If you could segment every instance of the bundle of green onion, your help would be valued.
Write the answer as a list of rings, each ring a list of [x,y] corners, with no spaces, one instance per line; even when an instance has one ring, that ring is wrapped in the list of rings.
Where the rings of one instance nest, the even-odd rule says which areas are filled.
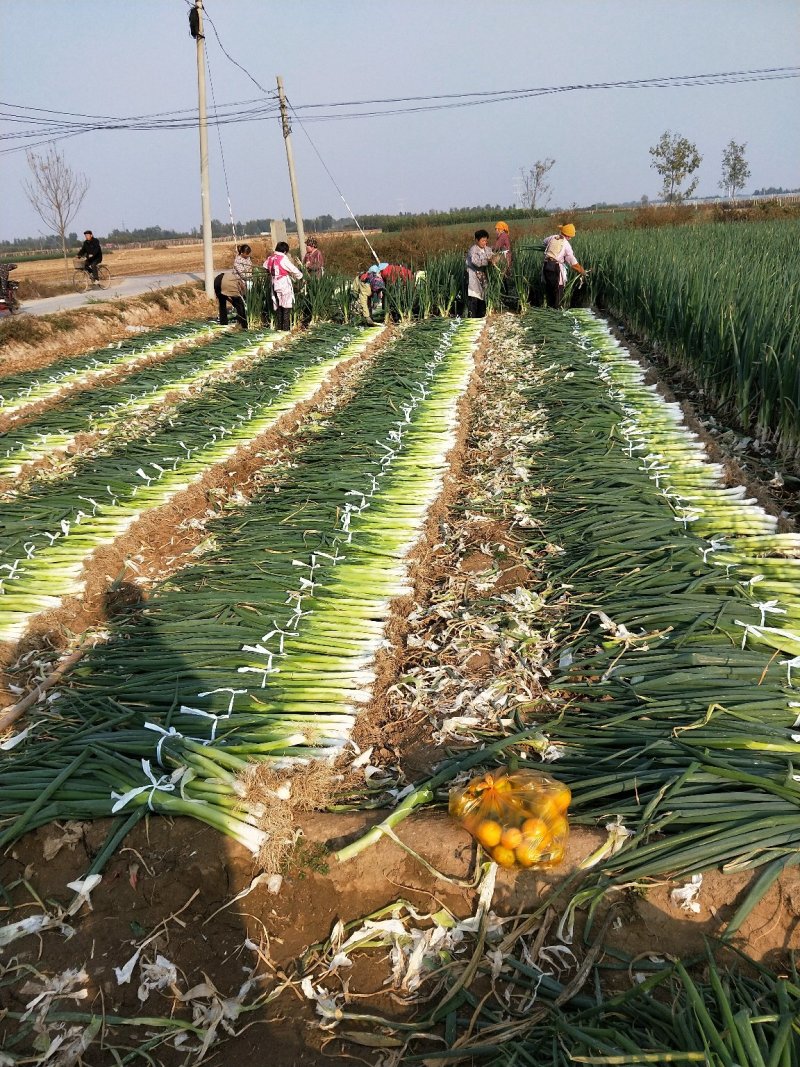
[[[284,471],[247,508],[213,524],[213,546],[201,563],[157,587],[141,614],[117,624],[115,637],[86,655],[69,688],[38,722],[59,744],[29,739],[12,751],[0,812],[18,814],[4,841],[61,813],[85,817],[122,811],[128,820],[148,810],[182,812],[220,827],[256,851],[262,842],[259,807],[245,804],[240,777],[253,760],[306,759],[337,751],[347,741],[357,707],[369,699],[375,653],[383,644],[392,600],[408,590],[408,554],[419,538],[430,504],[439,494],[458,420],[458,406],[473,368],[473,351],[483,323],[438,320],[412,327],[376,354],[356,385],[354,394],[289,461]]]

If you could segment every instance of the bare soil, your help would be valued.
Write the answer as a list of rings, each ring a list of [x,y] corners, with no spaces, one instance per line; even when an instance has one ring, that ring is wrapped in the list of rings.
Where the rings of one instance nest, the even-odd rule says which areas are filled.
[[[401,898],[426,913],[444,906],[460,919],[474,913],[476,892],[430,876],[416,860],[386,839],[344,865],[326,851],[360,833],[371,819],[362,815],[309,815],[302,823],[303,836],[277,896],[262,883],[240,901],[231,903],[258,873],[248,852],[195,822],[154,818],[136,828],[110,861],[88,907],[68,921],[76,931],[69,941],[53,930],[14,943],[13,963],[54,975],[72,967],[84,967],[89,976],[88,997],[78,1009],[128,1017],[186,1015],[171,991],[153,992],[143,1004],[137,998],[138,971],[129,984],[119,985],[114,974],[150,934],[161,930],[144,954],[150,960],[158,952],[177,965],[182,991],[209,978],[224,997],[237,994],[245,967],[257,962],[245,939],[269,953],[270,967],[262,967],[264,990],[277,988],[285,976],[298,976],[300,958],[309,946],[328,937],[336,920],[354,921]],[[638,956],[676,957],[688,962],[703,955],[705,938],[719,933],[752,883],[752,874],[731,875],[705,874],[698,914],[684,912],[670,898],[668,884],[620,897],[618,917],[605,937],[607,948],[621,950],[635,961]],[[346,1048],[337,1042],[322,1050],[328,1036],[320,1030],[311,1005],[296,987],[285,989],[275,1002],[246,1019],[251,1027],[228,1039],[210,1063],[257,1063],[267,1056],[274,1067],[323,1063]],[[66,884],[82,877],[112,826],[109,820],[84,825],[76,843],[45,861],[44,845],[60,835],[57,825],[26,836],[0,864],[0,880],[7,887],[25,878],[10,894],[20,908],[14,918],[41,911],[32,896],[67,907],[73,897]],[[735,940],[755,958],[780,971],[786,967],[789,951],[800,949],[800,878],[785,873],[749,917]],[[570,836],[566,861],[556,874],[500,871],[493,908],[501,915],[528,915],[606,836],[601,832],[577,827]],[[401,826],[400,837],[450,878],[468,879],[475,868],[472,840],[445,813],[426,810]],[[349,978],[354,991],[379,991],[390,970],[385,950],[374,950]],[[20,1012],[29,998],[15,986],[0,988],[0,1031],[14,1022],[2,1022],[2,1008]],[[403,1010],[386,995],[353,1004],[353,1009],[402,1016]],[[167,1045],[157,1050],[157,1062],[167,1067],[186,1063],[185,1055]],[[579,959],[585,952],[580,915],[572,948]],[[109,1062],[102,1050],[88,1053],[84,1063],[104,1067]],[[624,970],[618,981],[630,981]],[[600,922],[610,899],[597,916]]]

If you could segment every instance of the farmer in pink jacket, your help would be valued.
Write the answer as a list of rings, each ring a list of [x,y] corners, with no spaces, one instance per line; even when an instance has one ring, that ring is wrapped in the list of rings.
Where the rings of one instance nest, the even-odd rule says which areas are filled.
[[[286,242],[279,242],[276,246],[274,251],[263,264],[271,279],[272,301],[273,307],[277,313],[277,329],[285,331],[291,329],[291,309],[294,303],[294,291],[292,279],[301,280],[303,276],[301,271],[293,262],[288,255],[289,247]]]

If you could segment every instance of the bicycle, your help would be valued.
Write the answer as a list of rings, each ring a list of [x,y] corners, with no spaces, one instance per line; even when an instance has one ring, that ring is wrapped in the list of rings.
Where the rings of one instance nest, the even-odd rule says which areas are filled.
[[[85,292],[92,288],[98,288],[104,290],[109,287],[111,279],[110,271],[105,265],[101,264],[97,266],[97,281],[95,282],[91,273],[92,270],[76,259],[73,274],[73,287],[76,292]]]

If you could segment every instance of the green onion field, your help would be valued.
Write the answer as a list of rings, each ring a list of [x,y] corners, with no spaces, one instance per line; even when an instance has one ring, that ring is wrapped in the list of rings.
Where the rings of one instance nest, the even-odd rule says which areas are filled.
[[[793,489],[800,485],[800,223],[758,223],[592,232],[574,242],[589,282],[559,311],[542,308],[541,251],[520,247],[508,275],[490,274],[487,319],[464,319],[460,256],[430,257],[416,282],[389,285],[383,323],[361,327],[345,279],[329,272],[304,288],[290,335],[272,329],[263,278],[248,293],[249,331],[192,320],[0,379],[0,643],[4,677],[0,741],[0,1066],[268,1062],[255,1023],[273,1018],[285,1064],[312,1053],[376,1064],[705,1064],[747,1067],[800,1066],[800,880],[800,542]],[[539,768],[570,786],[570,846],[563,866],[551,872],[501,870],[446,813],[451,784],[503,766]],[[784,496],[737,481],[731,461],[668,390],[675,375],[730,434],[760,443]],[[658,353],[661,382],[638,359],[639,348]]]

